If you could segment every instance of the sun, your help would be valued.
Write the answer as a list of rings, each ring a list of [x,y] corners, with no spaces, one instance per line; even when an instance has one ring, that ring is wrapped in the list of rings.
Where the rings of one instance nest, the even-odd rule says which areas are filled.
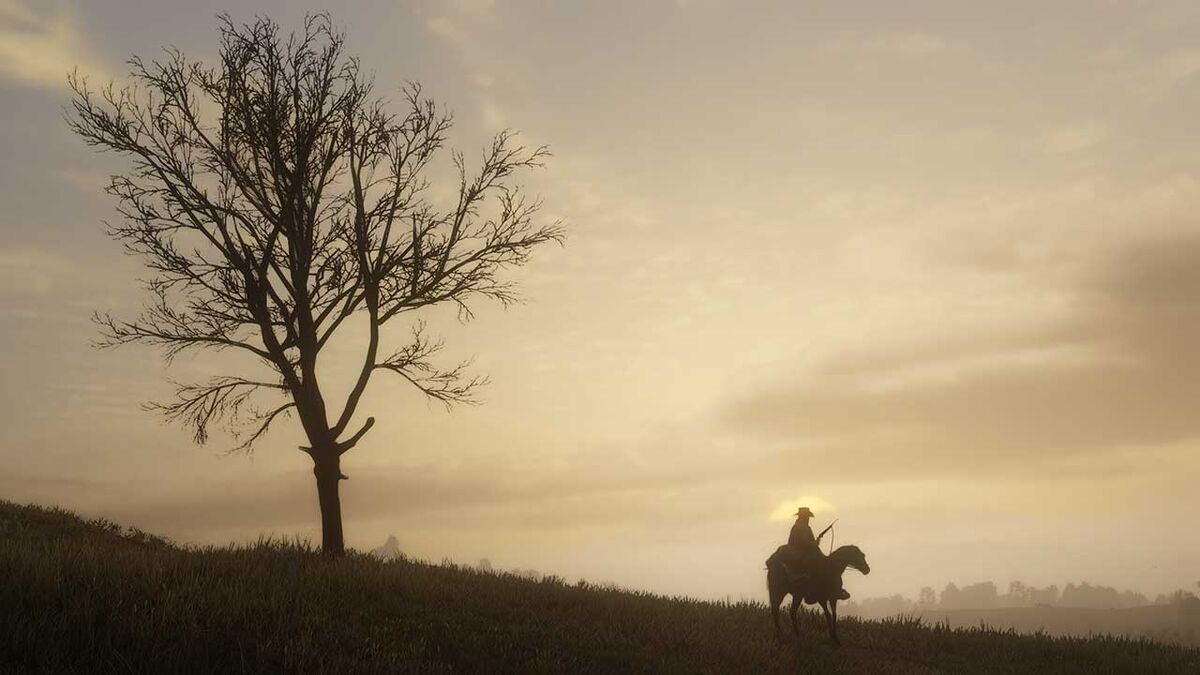
[[[809,495],[805,495],[796,498],[787,500],[779,504],[769,516],[769,521],[784,521],[793,519],[798,508],[806,506],[812,510],[817,517],[826,517],[836,512],[836,508],[828,501],[820,497]]]

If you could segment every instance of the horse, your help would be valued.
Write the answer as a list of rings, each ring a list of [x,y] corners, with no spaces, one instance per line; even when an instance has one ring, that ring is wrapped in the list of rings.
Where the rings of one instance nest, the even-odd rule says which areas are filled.
[[[801,602],[820,605],[824,614],[832,643],[840,646],[836,628],[838,599],[845,597],[841,577],[848,566],[865,575],[871,571],[863,553],[857,546],[849,545],[839,547],[826,556],[822,556],[815,565],[806,570],[796,570],[795,552],[787,545],[778,548],[766,561],[770,606],[777,636],[782,639],[778,617],[780,605],[785,595],[791,594],[792,600],[789,612],[794,633],[799,637],[797,614]]]

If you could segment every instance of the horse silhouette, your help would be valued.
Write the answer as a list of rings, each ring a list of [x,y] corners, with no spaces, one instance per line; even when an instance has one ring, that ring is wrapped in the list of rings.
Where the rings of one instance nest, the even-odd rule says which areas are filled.
[[[871,571],[863,553],[857,546],[849,545],[838,547],[827,556],[823,556],[807,565],[802,565],[790,547],[785,545],[778,548],[766,561],[770,607],[777,636],[782,637],[778,620],[779,607],[786,595],[793,596],[789,612],[794,633],[798,638],[797,612],[802,602],[820,605],[824,614],[832,644],[840,645],[836,627],[837,619],[837,602],[843,595],[842,576],[847,567],[852,568],[865,575]]]

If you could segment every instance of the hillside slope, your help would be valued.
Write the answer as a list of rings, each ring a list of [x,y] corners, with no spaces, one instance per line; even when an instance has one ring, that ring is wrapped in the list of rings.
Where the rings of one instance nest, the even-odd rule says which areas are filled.
[[[0,502],[0,672],[247,672],[398,672],[873,672],[1174,672],[1200,670],[1200,651],[1116,638],[1069,639],[925,626],[916,621],[843,621],[843,649],[830,649],[815,619],[807,620],[801,641],[776,642],[766,610],[756,603],[709,603],[544,579],[540,581],[409,561],[383,563],[359,554],[327,560],[301,545],[265,542],[255,547],[188,549],[104,522],[86,522],[66,512]]]

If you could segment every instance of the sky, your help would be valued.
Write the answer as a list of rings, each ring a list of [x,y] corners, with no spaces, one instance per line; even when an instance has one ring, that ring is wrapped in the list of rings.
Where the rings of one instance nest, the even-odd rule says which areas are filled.
[[[400,1],[343,3],[332,15],[385,97],[411,79],[456,114],[452,143],[474,157],[494,132],[511,127],[555,156],[525,183],[569,229],[565,247],[546,247],[512,275],[526,301],[513,307],[480,306],[466,325],[435,311],[427,320],[446,341],[446,363],[469,357],[491,380],[480,405],[447,411],[399,383],[376,379],[361,405],[379,424],[343,461],[342,499],[348,545],[366,551],[394,534],[409,556],[538,571],[672,594],[765,599],[764,558],[785,539],[796,506],[811,505],[819,529],[836,518],[835,544],[858,543],[872,565],[869,577],[847,572],[846,587],[858,598],[988,580],[1043,585],[1085,581],[1156,594],[1197,584],[1200,453],[1200,135],[1200,5],[1162,0],[975,3],[647,1],[621,2]],[[143,269],[103,233],[116,205],[101,192],[107,175],[126,166],[73,138],[63,119],[69,70],[121,83],[130,55],[156,56],[166,44],[209,62],[216,56],[218,12],[242,21],[266,15],[292,30],[321,2],[72,2],[0,0],[0,463],[0,498],[62,506],[200,545],[254,540],[263,535],[320,539],[315,487],[297,421],[277,427],[250,456],[228,454],[229,440],[216,436],[203,447],[139,406],[171,392],[168,380],[229,371],[227,357],[187,356],[167,367],[151,347],[96,351],[92,311],[137,312]],[[352,337],[333,348],[326,370],[335,383],[358,367]]]

